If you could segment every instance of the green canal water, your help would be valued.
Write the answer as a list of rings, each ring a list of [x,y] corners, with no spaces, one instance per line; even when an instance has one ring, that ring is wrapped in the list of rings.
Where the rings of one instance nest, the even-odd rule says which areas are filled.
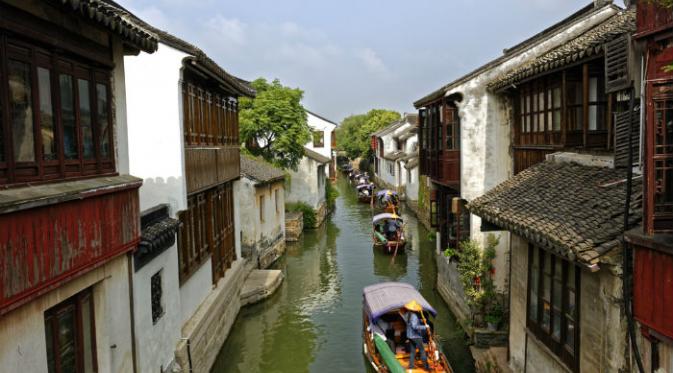
[[[265,301],[242,309],[212,369],[212,373],[245,372],[285,372],[289,373],[312,372],[326,373],[339,372],[371,372],[362,352],[362,288],[368,285],[388,281],[402,281],[416,286],[423,295],[439,312],[434,324],[443,349],[456,372],[474,372],[473,363],[462,331],[451,313],[435,290],[436,270],[434,251],[435,242],[427,239],[428,232],[409,211],[402,213],[412,244],[406,255],[397,256],[393,264],[390,257],[372,250],[370,225],[371,213],[368,205],[358,203],[355,193],[346,180],[340,179],[338,185],[340,196],[337,201],[336,210],[320,229],[305,231],[299,242],[288,244],[286,255],[273,266],[285,272],[285,281],[277,293]]]

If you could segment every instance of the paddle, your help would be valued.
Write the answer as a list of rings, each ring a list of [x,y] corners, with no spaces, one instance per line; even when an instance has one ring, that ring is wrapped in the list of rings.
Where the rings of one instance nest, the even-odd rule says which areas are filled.
[[[423,312],[420,312],[423,323],[426,327],[426,330],[428,334],[428,345],[429,361],[432,362],[430,365],[433,371],[437,372],[437,363],[434,359],[435,354],[436,350],[436,347],[434,343],[434,337],[432,331],[429,326]]]

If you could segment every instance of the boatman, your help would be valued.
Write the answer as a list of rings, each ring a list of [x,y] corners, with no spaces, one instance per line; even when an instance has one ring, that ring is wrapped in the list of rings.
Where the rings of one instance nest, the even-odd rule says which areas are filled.
[[[424,348],[422,335],[421,332],[427,329],[427,325],[422,325],[416,312],[422,312],[422,306],[417,301],[413,300],[404,305],[404,307],[401,311],[402,317],[406,323],[406,336],[409,341],[410,349],[409,369],[415,369],[415,356],[416,348],[418,348],[425,369],[430,370],[429,366]]]

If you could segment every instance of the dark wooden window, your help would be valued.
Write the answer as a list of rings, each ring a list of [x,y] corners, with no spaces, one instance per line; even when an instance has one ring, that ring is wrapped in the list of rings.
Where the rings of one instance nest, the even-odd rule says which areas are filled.
[[[88,373],[97,371],[97,365],[95,339],[94,307],[92,294],[90,290],[86,290],[61,303],[45,312],[45,326],[48,373]]]
[[[178,214],[181,224],[179,232],[179,266],[181,283],[187,280],[206,260],[212,256],[213,270],[213,280],[215,281],[224,275],[224,271],[230,267],[235,258],[233,192],[232,181],[199,193],[188,196],[188,209]]]
[[[443,116],[442,121],[446,129],[445,131],[446,135],[446,150],[460,150],[460,121],[458,113],[455,107],[447,104],[442,106]]]
[[[151,293],[151,307],[153,325],[157,323],[165,313],[163,305],[163,294],[162,277],[162,273],[163,272],[159,271],[152,276],[150,281]]]
[[[186,78],[182,83],[184,133],[186,146],[208,146],[237,145],[239,140],[238,135],[238,117],[237,112],[238,108],[236,99],[228,96],[216,87],[212,87],[206,82],[195,83]]]
[[[331,148],[336,148],[337,144],[336,133],[334,129],[331,133]]]
[[[530,245],[529,250],[527,327],[572,370],[577,371],[578,367],[579,323],[579,300],[580,270],[574,264],[537,247]]]
[[[598,59],[562,71],[537,78],[519,85],[514,93],[515,120],[513,150],[515,171],[517,173],[544,160],[546,155],[565,148],[571,149],[584,148],[611,148],[613,141],[612,119],[608,112],[615,109],[610,104],[615,102],[615,96],[607,94],[605,88],[605,67],[602,60]]]
[[[115,173],[111,147],[113,143],[110,91],[110,73],[108,68],[102,68],[82,60],[73,60],[62,55],[59,51],[13,39],[0,31],[0,85],[5,93],[5,99],[0,100],[0,185],[18,185],[26,183],[73,178],[91,175]]]
[[[265,222],[265,210],[264,212],[265,206],[265,197],[266,196],[263,195],[259,196],[259,218],[261,223]]]
[[[324,147],[324,131],[313,131],[312,135],[313,141],[313,147],[318,148],[320,148]]]
[[[671,96],[659,96],[654,98],[654,151],[655,197],[654,210],[655,216],[673,215],[673,94],[668,94]],[[673,91],[673,84],[669,83],[667,88]]]
[[[460,242],[470,238],[470,214],[466,207],[467,201],[458,197],[449,197],[450,203],[448,207],[450,210],[447,215],[448,223],[448,246],[455,248],[460,248]]]

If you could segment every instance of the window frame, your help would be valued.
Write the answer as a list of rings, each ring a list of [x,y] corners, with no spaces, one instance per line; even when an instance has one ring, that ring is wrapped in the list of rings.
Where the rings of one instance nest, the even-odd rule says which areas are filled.
[[[0,94],[0,127],[2,146],[0,146],[0,186],[10,187],[28,184],[115,174],[114,143],[114,130],[111,88],[111,69],[79,58],[64,55],[56,48],[50,47],[19,37],[9,36],[4,30],[0,30],[0,83],[3,87]],[[27,66],[29,73],[30,94],[31,98],[30,106],[33,132],[32,161],[16,161],[14,153],[14,144],[9,93],[6,88],[9,83],[8,61],[16,61]],[[73,159],[66,159],[64,155],[65,150],[61,87],[58,79],[63,73],[72,77],[72,91],[74,127],[78,150],[77,157]],[[78,78],[88,82],[91,137],[94,157],[84,160],[82,149],[82,128],[79,95]],[[99,133],[103,123],[100,123],[97,92],[98,83],[104,85],[106,90],[106,104],[108,136],[108,157],[102,157]],[[49,98],[51,106],[51,135],[55,152],[52,157],[45,158],[42,107],[42,97]],[[43,88],[40,71],[48,72],[49,93],[44,94],[39,91]]]
[[[236,258],[234,230],[233,182],[230,181],[204,191],[188,195],[188,209],[178,212],[178,218],[181,224],[178,233],[178,260],[180,284],[184,284],[207,260],[212,258],[213,272],[213,283],[220,279]]]
[[[259,217],[260,223],[264,223],[265,221],[265,210],[264,212],[265,206],[265,197],[263,194],[259,196]]]
[[[75,364],[76,370],[74,373],[84,373],[84,352],[83,318],[82,313],[85,302],[89,301],[90,333],[91,361],[94,372],[98,372],[98,359],[96,351],[96,337],[95,308],[93,292],[91,287],[48,309],[44,314],[45,336],[45,343],[52,346],[52,352],[54,355],[54,364],[60,363],[60,356],[55,352],[59,350],[58,317],[68,312],[72,312],[74,325],[73,332],[75,351]],[[48,359],[48,369],[49,373],[63,373],[60,366],[57,365],[52,371],[49,365],[49,356]],[[51,341],[49,341],[48,327],[51,331]]]
[[[312,139],[313,147],[316,148],[323,148],[324,146],[325,135],[325,131],[319,130],[316,130],[312,131]]]
[[[574,263],[533,245],[529,243],[528,248],[527,282],[526,293],[526,328],[569,368],[575,372],[579,370],[580,326],[580,302],[581,268]],[[554,301],[557,265],[557,261],[561,261],[561,308],[555,311]],[[537,293],[535,297],[536,303],[534,317],[531,317],[531,305],[533,289],[533,265],[536,254],[538,259],[537,276]],[[545,267],[546,259],[550,261],[549,285],[548,300],[545,300]],[[548,328],[544,326],[544,301],[549,302],[549,324]],[[568,327],[569,321],[574,323],[572,338],[572,347],[568,348]],[[560,334],[557,339],[554,335],[554,324],[556,316],[560,318]],[[568,312],[571,297],[568,295],[571,290],[574,294],[574,309],[572,313]],[[573,282],[574,289],[568,286],[572,266]]]
[[[183,105],[182,109],[184,127],[183,131],[185,147],[218,146],[216,147],[239,145],[238,126],[238,100],[210,82],[199,77],[197,73],[186,67],[182,81],[180,81]]]

